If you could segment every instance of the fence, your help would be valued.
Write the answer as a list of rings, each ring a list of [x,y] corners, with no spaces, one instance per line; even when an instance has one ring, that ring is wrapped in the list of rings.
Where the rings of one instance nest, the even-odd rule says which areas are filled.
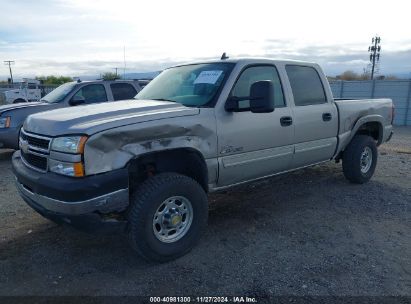
[[[395,107],[395,116],[394,125],[406,125],[411,126],[411,80],[370,80],[368,81],[330,81],[330,85],[333,93],[334,98],[351,98],[355,99],[374,98],[390,98],[393,100]],[[11,85],[5,84],[6,85],[0,84],[0,92],[1,92],[15,88],[20,88],[18,84]],[[43,85],[45,86],[39,86],[44,88],[44,94],[48,94],[58,86]]]
[[[370,80],[368,81],[330,81],[330,85],[334,96],[334,98],[351,98],[355,99],[374,98],[390,98],[393,100],[395,107],[395,114],[394,125],[411,125],[411,80]]]

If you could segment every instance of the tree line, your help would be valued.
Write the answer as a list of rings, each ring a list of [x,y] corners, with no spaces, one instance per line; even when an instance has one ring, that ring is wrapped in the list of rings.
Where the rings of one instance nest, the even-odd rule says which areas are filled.
[[[35,77],[35,79],[40,81],[45,85],[59,85],[64,84],[64,83],[73,81],[73,77],[62,76],[58,76],[50,75],[48,76],[39,76]],[[121,79],[121,76],[115,73],[109,72],[107,72],[100,75],[102,80],[114,80]]]
[[[348,81],[365,80],[369,80],[370,76],[369,72],[365,71],[362,73],[357,73],[351,70],[348,70],[334,77],[327,76],[328,80],[343,80]],[[34,78],[39,80],[45,85],[60,85],[69,82],[73,81],[73,77],[64,76],[60,76],[51,75],[47,76],[38,76]],[[114,80],[121,79],[121,76],[115,73],[111,72],[107,72],[100,75],[101,80]],[[374,78],[380,80],[393,80],[398,79],[395,75],[380,75]],[[8,83],[5,81],[0,81],[0,83]]]

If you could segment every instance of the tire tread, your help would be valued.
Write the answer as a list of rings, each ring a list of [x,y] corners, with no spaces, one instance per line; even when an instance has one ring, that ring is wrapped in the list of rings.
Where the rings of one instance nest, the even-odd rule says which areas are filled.
[[[207,201],[207,197],[203,189],[197,181],[187,176],[171,172],[169,173],[161,173],[147,179],[132,192],[130,199],[131,205],[127,214],[127,216],[129,223],[127,230],[128,239],[130,244],[135,251],[144,258],[149,261],[164,262],[175,259],[185,254],[194,247],[195,243],[185,250],[177,254],[170,256],[165,256],[154,253],[152,249],[149,247],[148,243],[136,238],[136,233],[132,231],[133,227],[142,227],[144,224],[144,216],[141,216],[146,208],[151,204],[150,197],[159,189],[171,183],[184,184],[188,187],[198,187],[200,199]],[[207,216],[201,220],[201,226],[205,228],[207,221]]]
[[[356,135],[349,144],[345,150],[343,154],[343,164],[342,162],[344,176],[352,183],[362,184],[368,181],[372,176],[374,172],[377,161],[377,150],[375,142],[370,136],[364,135]],[[360,164],[357,158],[361,153],[365,146],[369,146],[373,153],[373,163],[366,175],[363,175],[360,169]]]

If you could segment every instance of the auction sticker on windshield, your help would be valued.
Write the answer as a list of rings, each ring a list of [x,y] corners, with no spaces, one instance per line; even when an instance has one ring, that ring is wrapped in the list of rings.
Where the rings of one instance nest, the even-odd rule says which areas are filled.
[[[212,71],[202,71],[195,80],[194,83],[195,84],[215,84],[219,78],[223,71],[214,70]]]

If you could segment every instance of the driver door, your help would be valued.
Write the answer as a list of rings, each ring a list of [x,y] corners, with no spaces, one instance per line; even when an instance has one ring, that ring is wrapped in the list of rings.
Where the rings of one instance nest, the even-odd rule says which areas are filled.
[[[275,110],[270,113],[252,113],[251,111],[237,112],[218,111],[216,114],[217,118],[218,148],[219,175],[217,187],[243,182],[261,177],[268,176],[288,169],[291,165],[294,149],[293,143],[294,135],[294,127],[292,123],[292,113],[286,102],[278,72],[274,65],[258,65],[245,68],[236,82],[229,96],[250,96],[250,86],[255,82],[262,80],[269,80],[273,82],[275,99]],[[241,101],[239,105],[245,109],[250,105],[249,100]]]

